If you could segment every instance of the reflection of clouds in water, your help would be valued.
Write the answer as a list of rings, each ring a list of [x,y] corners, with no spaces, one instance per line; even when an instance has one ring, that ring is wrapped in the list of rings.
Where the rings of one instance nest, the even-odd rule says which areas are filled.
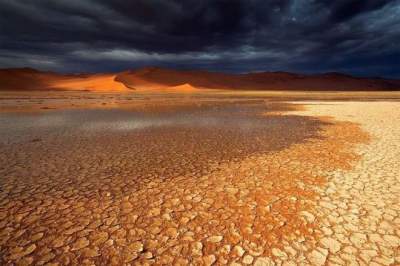
[[[173,123],[164,120],[156,119],[158,120],[153,119],[152,121],[148,120],[140,120],[134,119],[136,120],[114,121],[95,121],[89,122],[81,126],[80,129],[92,131],[90,130],[106,130],[125,131],[142,129],[150,127],[159,127],[169,125]]]
[[[59,129],[64,129],[70,123],[71,119],[64,115],[56,113],[50,114],[28,115],[4,114],[0,115],[0,143],[10,143],[22,141],[29,141],[29,139],[42,137],[46,133],[59,131]]]
[[[15,130],[21,130],[33,128],[40,128],[59,127],[67,125],[70,119],[71,118],[63,114],[58,114],[52,113],[54,114],[27,115],[3,115],[0,119],[0,131],[4,130],[11,126]]]
[[[66,125],[68,122],[68,117],[64,115],[60,115],[56,114],[58,115],[42,116],[40,117],[31,122],[35,125],[33,126],[44,127],[58,127]]]
[[[188,117],[176,116],[165,116],[167,117],[159,118],[150,117],[144,118],[135,118],[116,121],[92,121],[80,127],[81,129],[86,130],[110,130],[121,131],[138,130],[153,127],[178,126],[203,127],[213,127],[217,126],[222,123],[217,118],[211,117],[197,117],[192,116]]]
[[[118,110],[76,110],[54,111],[32,114],[0,114],[0,144],[6,144],[24,142],[36,138],[58,137],[62,135],[66,136],[76,134],[77,130],[86,135],[97,134],[101,132],[132,132],[151,128],[158,129],[173,127],[184,129],[185,128],[204,130],[208,129],[213,130],[233,130],[243,134],[248,134],[257,129],[267,130],[277,122],[272,119],[265,120],[255,116],[245,116],[240,113],[225,109],[221,110],[202,112],[197,112],[183,111],[174,113],[152,114],[136,112],[130,112]]]
[[[192,116],[194,115],[187,116],[177,115],[175,116],[165,116],[161,118],[157,117],[141,117],[129,118],[121,120],[107,121],[90,121],[79,127],[80,129],[88,131],[104,130],[117,131],[122,131],[139,130],[149,128],[166,127],[171,126],[199,128],[218,128],[227,127],[242,131],[249,131],[262,126],[265,127],[265,124],[260,120],[255,120],[251,118],[228,117],[210,116]]]
[[[254,116],[242,116],[234,112],[221,110],[217,113],[197,113],[183,112],[172,114],[163,114],[153,115],[135,112],[128,112],[116,110],[70,110],[66,111],[54,111],[46,113],[25,115],[18,114],[8,115],[4,114],[0,115],[0,132],[6,132],[10,133],[10,129],[15,132],[22,133],[26,131],[31,131],[35,129],[51,130],[60,128],[74,130],[81,130],[89,132],[94,132],[99,130],[118,131],[124,131],[139,130],[153,127],[155,128],[171,126],[201,128],[229,128],[242,131],[247,131],[266,126],[265,121],[258,119]],[[267,121],[269,123],[274,121]]]

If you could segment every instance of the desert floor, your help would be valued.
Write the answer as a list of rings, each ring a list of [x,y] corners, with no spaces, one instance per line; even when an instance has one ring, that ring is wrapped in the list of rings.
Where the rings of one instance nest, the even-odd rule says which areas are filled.
[[[125,94],[78,92],[1,92],[0,97],[0,265],[188,265],[395,265],[400,264],[400,93],[293,93],[229,93],[225,92],[196,94],[134,93]]]

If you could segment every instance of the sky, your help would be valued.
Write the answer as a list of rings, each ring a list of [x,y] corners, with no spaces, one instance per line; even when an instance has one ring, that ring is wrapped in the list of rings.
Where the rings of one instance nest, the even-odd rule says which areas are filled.
[[[400,0],[260,0],[70,0],[0,0],[0,68],[19,67],[32,67],[37,69],[64,72],[113,72],[147,66],[156,66],[183,69],[202,69],[214,71],[239,73],[261,71],[286,71],[303,73],[342,72],[360,76],[376,76],[400,78]]]

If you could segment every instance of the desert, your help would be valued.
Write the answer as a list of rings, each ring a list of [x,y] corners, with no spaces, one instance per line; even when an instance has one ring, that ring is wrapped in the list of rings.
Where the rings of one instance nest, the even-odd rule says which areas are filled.
[[[0,266],[187,266],[397,266],[400,262],[400,0],[315,1],[311,0],[130,0],[46,1],[0,0]]]
[[[92,265],[213,265],[335,265],[394,265],[399,262],[399,188],[398,170],[400,119],[398,91],[283,91],[198,88],[186,83],[151,86],[115,85],[111,73],[102,75],[54,78],[49,82],[51,89],[2,89],[0,103],[1,160],[0,224],[2,264],[37,265]]]

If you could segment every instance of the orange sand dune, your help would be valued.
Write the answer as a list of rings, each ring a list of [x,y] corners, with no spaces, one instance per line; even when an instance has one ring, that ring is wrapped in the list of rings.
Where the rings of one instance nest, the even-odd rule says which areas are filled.
[[[197,92],[201,90],[195,87],[190,84],[186,83],[186,84],[179,85],[177,86],[173,86],[168,88],[168,91],[181,92],[186,92],[188,93]]]
[[[64,90],[115,91],[119,92],[132,90],[143,91],[180,91],[185,92],[203,89],[244,90],[323,91],[400,91],[400,80],[393,80],[378,78],[360,78],[338,73],[331,73],[308,75],[280,72],[266,72],[242,74],[231,74],[203,71],[183,71],[151,67],[111,74],[98,74],[64,75],[51,72],[43,72],[28,68],[12,69],[0,69],[0,90]]]
[[[195,89],[187,86],[175,87],[183,84],[174,83],[172,87],[169,83],[160,83],[144,79],[139,75],[135,75],[128,71],[117,74],[72,74],[66,75],[50,72],[44,72],[29,68],[20,68],[18,69],[0,69],[0,90],[18,91],[21,90],[27,91],[46,90],[60,90],[83,91],[119,91],[117,92],[136,90],[166,90],[170,89],[176,92],[181,90],[186,91],[191,91]]]
[[[124,84],[117,81],[115,81],[115,75],[109,74],[96,74],[98,75],[93,75],[85,77],[70,77],[63,79],[56,80],[51,83],[51,87],[56,89],[73,90],[78,90],[101,91],[127,91],[128,89]]]
[[[82,74],[66,75],[50,72],[43,72],[28,68],[22,68],[20,69],[6,69],[0,70],[0,90],[66,90],[99,91],[128,91],[128,88],[123,84],[115,80],[116,74]]]
[[[123,72],[117,75],[116,79],[130,87],[141,89],[164,89],[186,84],[191,84],[191,86],[198,88],[225,89],[231,89],[233,84],[230,84],[229,77],[234,75],[232,75],[202,71],[181,71],[169,69],[164,69],[151,67],[136,70]]]

